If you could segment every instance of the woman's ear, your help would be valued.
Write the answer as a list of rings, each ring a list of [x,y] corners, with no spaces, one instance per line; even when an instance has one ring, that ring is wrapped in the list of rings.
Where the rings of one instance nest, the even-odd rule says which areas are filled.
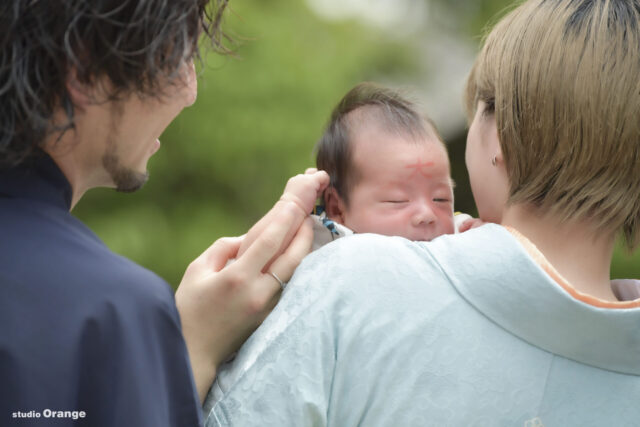
[[[344,225],[345,203],[339,195],[335,187],[328,187],[325,191],[323,196],[327,215],[330,219]]]
[[[486,126],[485,133],[484,137],[487,144],[488,152],[491,153],[491,158],[493,162],[494,159],[496,164],[500,164],[504,166],[504,160],[500,142],[498,134],[497,129],[495,114],[491,114],[490,116],[485,118],[486,122]]]

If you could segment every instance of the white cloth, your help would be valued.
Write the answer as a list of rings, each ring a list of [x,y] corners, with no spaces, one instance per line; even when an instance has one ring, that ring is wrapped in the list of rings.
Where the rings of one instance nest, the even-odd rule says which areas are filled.
[[[537,265],[510,232],[492,223],[457,235],[445,235],[428,242],[411,242],[402,238],[363,234],[342,239],[309,255],[297,270],[274,311],[244,345],[233,363],[222,367],[205,404],[206,426],[535,426],[632,426],[640,419],[640,309],[601,309],[574,299]]]
[[[325,225],[326,217],[323,213],[322,215],[311,215],[311,219],[313,220],[313,231],[314,237],[311,250],[314,251],[327,244],[339,238],[354,234],[352,230],[341,224],[331,221],[333,228],[328,228],[326,224]],[[464,221],[472,218],[470,215],[462,213],[456,213],[454,216],[455,233],[458,233],[459,228]]]
[[[313,232],[314,236],[311,250],[314,251],[332,241],[345,236],[354,234],[352,230],[341,224],[331,221],[332,228],[328,228],[325,223],[326,219],[324,215],[310,215],[313,222]]]

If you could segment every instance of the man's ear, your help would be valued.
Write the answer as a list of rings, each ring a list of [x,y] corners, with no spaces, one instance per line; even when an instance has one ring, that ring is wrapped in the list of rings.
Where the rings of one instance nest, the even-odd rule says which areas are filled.
[[[333,220],[344,225],[345,203],[339,195],[335,187],[328,187],[325,191],[323,196],[325,205],[325,209],[328,217]]]
[[[90,85],[80,82],[78,78],[76,69],[72,68],[67,76],[66,87],[73,105],[77,108],[82,110],[91,104],[95,103],[94,89]]]

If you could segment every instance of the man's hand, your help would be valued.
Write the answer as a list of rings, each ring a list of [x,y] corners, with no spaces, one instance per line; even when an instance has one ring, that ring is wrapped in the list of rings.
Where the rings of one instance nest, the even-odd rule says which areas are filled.
[[[279,249],[283,251],[290,241],[303,219],[311,213],[315,205],[317,199],[325,189],[329,183],[329,178],[328,173],[312,168],[306,170],[304,174],[299,174],[289,179],[282,195],[274,208],[251,228],[245,237],[238,251],[238,256],[241,256],[251,245],[271,221],[273,221],[278,212],[275,208],[282,204],[292,204],[299,207],[301,216],[297,218],[297,222],[293,224],[283,242],[283,247]]]
[[[190,264],[176,293],[176,303],[181,316],[182,326],[200,399],[203,401],[216,373],[217,368],[232,352],[236,350],[259,325],[277,303],[281,289],[280,284],[267,272],[273,272],[285,282],[290,279],[295,269],[310,249],[313,236],[311,221],[307,218],[318,196],[328,184],[329,179],[327,173],[314,171],[290,179],[281,198],[275,205],[247,234],[245,238],[221,238]],[[227,264],[233,258],[235,262]]]

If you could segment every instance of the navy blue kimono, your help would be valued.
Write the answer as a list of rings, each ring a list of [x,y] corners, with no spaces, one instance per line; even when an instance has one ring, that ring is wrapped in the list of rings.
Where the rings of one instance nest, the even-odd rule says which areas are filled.
[[[83,224],[69,213],[72,187],[50,157],[43,155],[29,165],[0,171],[0,425],[25,425],[154,426],[193,426],[202,424],[202,416],[172,290],[167,283],[153,273],[112,252]]]

